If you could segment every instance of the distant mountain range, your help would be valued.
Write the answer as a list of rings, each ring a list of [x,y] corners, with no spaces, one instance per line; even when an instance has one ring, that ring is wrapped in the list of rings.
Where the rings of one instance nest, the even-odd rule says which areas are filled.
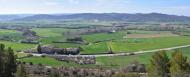
[[[5,15],[0,15],[0,21],[7,21],[11,20],[20,19],[25,17],[32,16],[32,14],[13,14],[15,15],[3,14]]]
[[[145,14],[139,13],[135,14],[119,13],[80,13],[78,14],[58,14],[60,15],[52,14],[50,15],[46,14],[42,14],[30,15],[26,16],[28,15],[23,16],[21,15],[0,15],[0,19],[1,21],[3,20],[7,20],[22,21],[26,21],[43,20],[60,20],[69,19],[86,20],[91,20],[108,21],[127,21],[144,22],[154,21],[157,22],[173,22],[177,21],[179,22],[183,22],[187,21],[188,22],[190,21],[190,17],[184,16],[171,15],[158,13],[151,13]]]

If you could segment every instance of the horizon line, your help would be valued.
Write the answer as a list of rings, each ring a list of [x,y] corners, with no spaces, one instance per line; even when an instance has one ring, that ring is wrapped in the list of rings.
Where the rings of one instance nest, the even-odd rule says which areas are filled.
[[[115,14],[113,13],[118,14],[150,14],[154,13],[161,14],[173,15],[180,16],[186,16],[190,17],[190,16],[186,15],[170,14],[157,12],[151,12],[143,13],[145,12],[133,13],[119,12],[79,12],[77,13],[0,13],[0,15],[38,15],[43,14],[41,15],[45,14],[43,15],[47,14],[48,15],[63,14],[86,14],[84,13],[89,14],[87,13],[92,14],[110,14],[112,13]]]

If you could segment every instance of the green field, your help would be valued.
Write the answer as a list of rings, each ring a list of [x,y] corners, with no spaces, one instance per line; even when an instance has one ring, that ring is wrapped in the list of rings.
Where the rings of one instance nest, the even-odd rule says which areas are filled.
[[[169,31],[153,31],[135,30],[121,31],[110,34],[106,33],[100,33],[88,35],[82,35],[82,37],[85,41],[89,42],[89,45],[85,45],[70,43],[51,43],[54,41],[65,41],[66,38],[64,37],[63,32],[68,31],[77,31],[74,29],[54,28],[34,28],[33,31],[37,32],[37,36],[38,34],[41,38],[38,40],[44,45],[49,44],[54,45],[58,47],[64,48],[73,47],[82,47],[83,49],[83,51],[81,51],[81,54],[92,54],[107,53],[108,51],[108,47],[111,47],[112,49],[115,53],[124,52],[132,52],[137,51],[148,50],[164,48],[172,47],[177,46],[186,45],[190,44],[190,40],[189,42],[190,37],[180,36],[172,36]],[[127,35],[126,34],[127,32],[131,32],[131,34],[158,34],[169,35],[166,37],[148,38],[122,38]],[[15,49],[15,50],[18,50],[30,48],[34,47],[36,45],[29,45],[23,44],[24,47],[21,46],[23,45],[18,43],[10,42],[5,42],[5,44],[8,43],[8,45]],[[17,33],[17,31],[7,30],[2,30],[0,35],[3,33]],[[16,46],[12,46],[15,44],[16,43]],[[110,41],[108,41],[112,39],[114,40]],[[17,46],[19,46],[19,48],[17,49]],[[95,42],[96,42],[98,43],[92,43]],[[96,41],[101,41],[99,42]]]
[[[81,67],[90,68],[88,67],[94,68],[98,68],[102,66],[96,65],[91,64],[93,65],[82,65],[71,62],[66,62],[55,60],[54,58],[44,57],[31,57],[29,58],[25,58],[18,60],[20,61],[28,63],[32,62],[34,64],[40,64],[56,67],[62,67],[60,66],[69,67]],[[103,66],[101,67],[108,68],[104,66]]]
[[[65,30],[66,29],[58,28],[33,28],[35,29],[31,29],[37,33],[37,35],[38,35],[42,37],[53,37],[62,36],[62,34]]]
[[[88,35],[84,35],[82,36],[84,40],[90,43],[89,45],[84,45],[64,43],[59,44],[51,43],[54,41],[65,41],[66,38],[64,37],[63,32],[68,31],[69,31],[69,29],[59,28],[35,28],[31,30],[33,30],[41,37],[40,40],[42,43],[43,44],[50,44],[55,45],[59,47],[77,47],[81,46],[84,50],[82,53],[90,54],[99,53],[103,53],[107,52],[108,42],[111,42],[105,40],[115,39],[109,45],[111,45],[112,49],[116,52],[131,52],[143,50],[147,50],[163,48],[177,46],[183,45],[190,44],[190,43],[188,40],[190,37],[181,37],[183,36],[175,37],[169,37],[151,38],[129,38],[127,39],[122,37],[126,36],[127,31],[122,31],[110,34],[106,33],[100,33]],[[170,33],[167,31],[152,31],[134,30],[128,30],[133,34],[159,34]],[[13,33],[17,33],[17,31],[9,30],[2,30],[0,31],[1,35],[6,33],[10,34]],[[95,43],[91,43],[97,41],[101,41],[103,42]]]
[[[144,54],[135,55],[129,56],[123,56],[109,57],[98,57],[97,60],[97,64],[103,65],[104,66],[123,67],[135,61],[137,61],[144,64],[148,64],[153,54],[154,53],[146,53]],[[186,56],[190,59],[190,47],[186,47],[188,48],[180,48],[179,51],[180,51]],[[175,51],[173,50],[167,52],[168,56],[171,56],[171,52]]]
[[[185,45],[189,45],[190,43],[189,38],[190,40],[190,37],[185,37],[181,36],[179,37],[168,37],[154,38],[138,39],[129,39],[126,41],[116,41],[112,42],[112,49],[116,52],[132,52],[136,51],[149,50],[156,49],[165,48],[179,46]]]
[[[0,29],[0,37],[7,37],[7,36],[13,40],[17,41],[24,38],[22,35],[22,32],[16,31],[17,30],[12,30]]]
[[[67,63],[55,60],[54,58],[42,57],[33,57],[31,58],[25,58],[20,60],[28,63],[31,62],[33,62],[35,64],[41,64],[39,63],[46,65],[57,67],[60,66],[64,66],[69,65],[67,66],[77,65],[73,63]]]
[[[0,43],[4,44],[6,47],[10,47],[15,51],[19,51],[33,48],[37,45],[33,44],[26,44],[14,42],[2,41],[0,41]]]
[[[112,39],[119,40],[124,38],[122,37],[126,35],[126,31],[122,31],[120,32],[113,33],[111,34],[105,33],[101,33],[89,35],[84,35],[83,37],[86,41],[91,42],[93,42],[105,40],[111,40]]]
[[[64,42],[66,38],[67,37],[63,35],[64,32],[69,31],[77,31],[77,29],[73,29],[55,28],[33,28],[35,29],[31,29],[36,32],[40,37],[39,41],[44,45],[52,45],[63,48],[69,48],[82,47],[84,51],[81,51],[81,54],[95,54],[108,53],[108,46],[109,48],[110,46],[114,53],[129,52],[130,52],[159,49],[164,48],[172,47],[186,45],[190,45],[190,40],[189,42],[190,37],[186,36],[178,36],[168,31],[153,31],[135,30],[121,31],[109,34],[107,33],[99,33],[87,35],[81,35],[81,36],[85,41],[89,43],[88,45],[81,44],[67,43],[53,43],[53,41],[62,41]],[[61,66],[66,66],[71,67],[69,66],[84,67],[99,67],[97,66],[104,67],[109,67],[107,68],[114,67],[118,68],[120,67],[124,67],[128,64],[135,61],[139,61],[141,63],[148,64],[150,58],[153,53],[145,53],[147,54],[142,54],[130,56],[126,56],[108,57],[98,57],[97,60],[97,64],[93,65],[80,65],[73,63],[69,63],[58,61],[52,58],[45,57],[45,58],[40,57],[36,57],[26,58],[20,59],[20,61],[29,62],[34,62],[32,63],[37,64],[41,63],[45,65],[48,65],[56,67]],[[37,46],[37,44],[25,44],[16,42],[6,41],[2,41],[1,39],[0,43],[2,43],[6,45],[6,47],[12,47],[15,51],[19,51],[33,48]],[[22,40],[22,33],[17,31],[11,30],[0,30],[0,36],[7,35],[12,36],[18,40]],[[183,48],[182,51],[186,56],[190,57],[190,48]],[[123,38],[126,36],[131,35],[135,35],[137,34],[141,34],[143,35],[139,36],[141,38],[134,38],[131,36],[133,38]],[[26,56],[26,54],[14,52],[20,57]],[[155,35],[160,35],[157,37],[149,37],[149,35]],[[148,38],[144,38],[147,34]],[[131,32],[128,35],[127,32]],[[169,51],[168,54],[170,55]]]
[[[190,44],[190,40],[189,42],[190,37],[176,36],[178,37],[168,37],[152,38],[147,38],[131,39],[127,39],[112,41],[111,44],[106,44],[109,42],[93,43],[89,45],[82,46],[84,50],[83,53],[93,54],[96,53],[104,53],[108,51],[108,46],[112,47],[112,49],[115,53],[126,52],[133,52],[138,51],[149,50],[165,48],[173,47],[177,46],[188,45]]]
[[[117,68],[126,67],[127,65],[136,61],[140,63],[147,64],[148,64],[150,59],[153,54],[154,53],[147,53],[143,54],[136,55],[126,56],[122,56],[106,57],[99,57],[98,56],[97,61],[95,65],[80,65],[73,63],[69,63],[58,61],[52,58],[44,57],[46,58],[40,57],[25,58],[20,60],[21,61],[28,62],[26,63],[33,62],[35,64],[37,64],[42,63],[42,64],[56,67],[60,66],[64,66],[69,67],[69,66],[76,67],[95,67],[100,66],[98,67],[113,68]],[[190,47],[186,47],[188,48],[183,48],[179,49],[182,53],[190,59]],[[170,57],[171,53],[171,52],[175,51],[173,49],[172,51],[168,51],[167,53]]]

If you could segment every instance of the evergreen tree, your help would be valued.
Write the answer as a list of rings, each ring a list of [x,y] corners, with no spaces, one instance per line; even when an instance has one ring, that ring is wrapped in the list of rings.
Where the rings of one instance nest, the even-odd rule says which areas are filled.
[[[169,72],[169,59],[165,51],[159,51],[161,52],[156,52],[152,57],[150,61],[150,65],[148,69],[148,73],[149,77],[167,77]]]
[[[4,44],[0,44],[0,51],[4,51],[5,45]]]
[[[40,43],[37,47],[37,50],[39,54],[42,54],[41,47]]]
[[[9,47],[7,51],[6,52],[6,60],[4,70],[4,76],[7,77],[14,77],[14,73],[16,72],[16,66],[17,68],[16,61],[16,56],[14,54],[13,50]]]
[[[0,44],[0,77],[4,77],[1,75],[3,75],[3,71],[4,61],[3,63],[4,59],[3,61],[4,49],[4,45],[2,44]]]
[[[14,77],[14,73],[16,72],[16,58],[14,54],[12,49],[10,48],[7,49],[9,50],[5,50],[5,45],[1,44],[0,45],[0,77]]]
[[[21,63],[18,68],[16,73],[16,77],[28,77],[26,71],[25,67],[23,63]]]
[[[186,73],[187,74],[188,73],[190,69],[190,65],[189,64],[186,56],[182,56],[184,55],[180,52],[179,51],[175,51],[172,55],[172,57],[170,61],[171,67],[170,66],[171,77],[184,77]]]

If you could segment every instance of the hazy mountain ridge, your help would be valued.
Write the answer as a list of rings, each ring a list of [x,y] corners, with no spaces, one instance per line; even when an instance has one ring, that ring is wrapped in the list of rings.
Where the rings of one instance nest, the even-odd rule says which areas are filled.
[[[0,21],[7,21],[11,20],[25,18],[23,17],[33,16],[33,14],[3,14],[5,15],[0,15]]]
[[[19,18],[21,17],[17,15],[0,15],[0,21],[5,21],[14,19]]]
[[[59,15],[53,14],[39,14],[31,16],[29,16],[18,18],[19,17],[12,18],[13,20],[20,21],[25,21],[23,20],[27,21],[40,20],[49,20],[54,19],[52,20],[68,19],[73,19],[88,20],[92,20],[109,21],[143,21],[141,22],[146,21],[144,22],[149,21],[166,22],[183,21],[181,22],[186,21],[190,21],[190,17],[184,16],[171,15],[158,13],[151,13],[145,14],[139,13],[135,14],[121,13],[80,13],[78,14],[63,14]],[[1,20],[1,15],[0,18]]]

